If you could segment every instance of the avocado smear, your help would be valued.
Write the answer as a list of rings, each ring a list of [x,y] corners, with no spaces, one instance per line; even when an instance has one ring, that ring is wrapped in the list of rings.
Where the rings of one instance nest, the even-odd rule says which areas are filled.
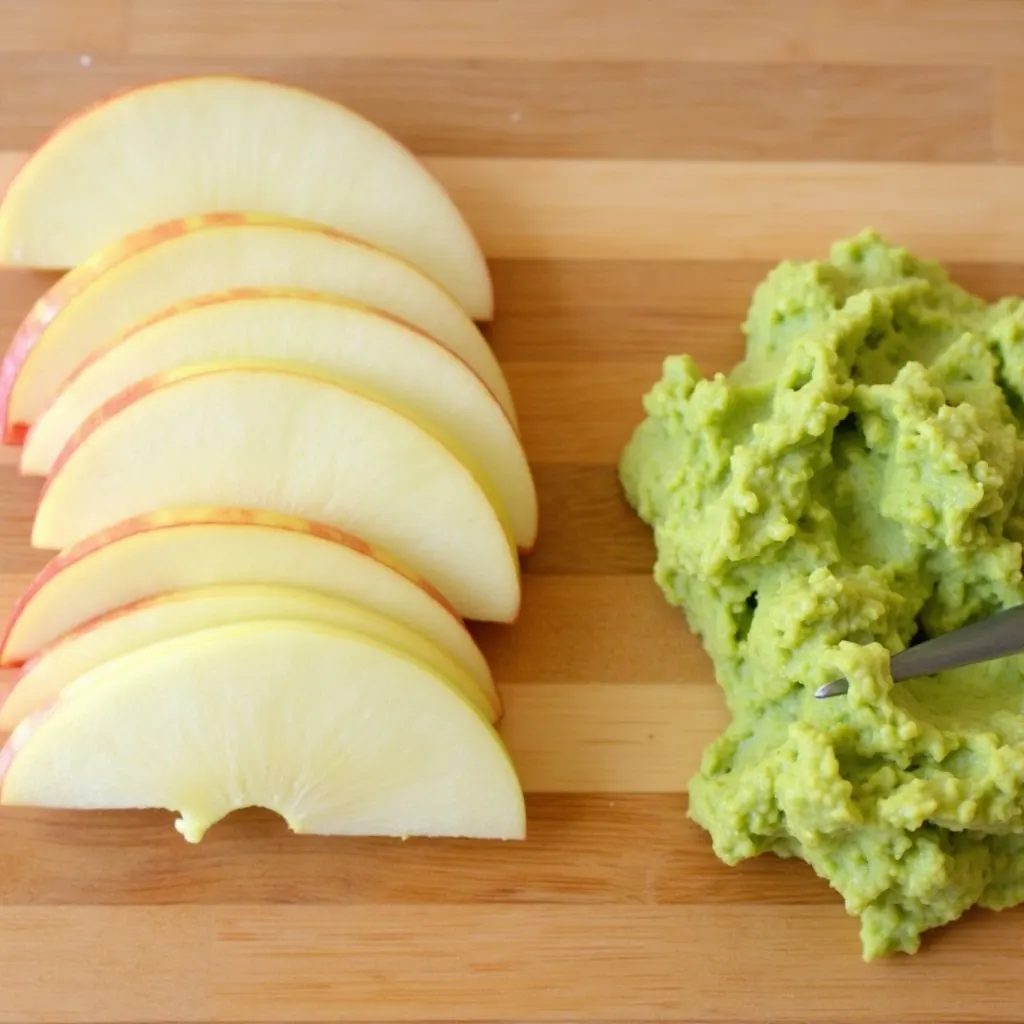
[[[907,646],[1024,601],[1024,300],[1010,297],[990,305],[953,284],[941,268],[866,232],[833,247],[828,261],[783,262],[756,288],[745,324],[746,356],[730,373],[705,380],[689,355],[670,357],[644,403],[646,415],[623,453],[619,471],[627,498],[655,534],[655,578],[670,603],[681,608],[710,655],[732,716],[730,727],[710,745],[689,788],[690,816],[710,833],[716,855],[730,865],[765,852],[803,859],[842,895],[848,913],[860,916],[864,960],[918,949],[922,932],[954,920],[974,904],[1000,910],[1024,900],[1024,658],[1014,657],[893,686],[889,658]],[[850,694],[822,701],[813,690],[840,675],[849,678]]]

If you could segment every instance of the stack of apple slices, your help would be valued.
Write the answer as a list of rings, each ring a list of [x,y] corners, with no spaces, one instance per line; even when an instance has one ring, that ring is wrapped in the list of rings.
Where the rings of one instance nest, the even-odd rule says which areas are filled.
[[[474,321],[492,316],[491,280],[475,239],[453,202],[433,177],[389,135],[349,111],[299,90],[241,78],[195,78],[138,89],[91,108],[56,132],[14,180],[0,208],[0,261],[68,271],[29,312],[0,367],[0,411],[4,443],[21,446],[21,472],[45,478],[32,532],[33,546],[58,552],[18,601],[0,645],[0,664],[21,669],[0,711],[0,731],[12,734],[0,755],[0,803],[71,808],[162,807],[178,813],[177,828],[192,842],[233,809],[257,804],[275,810],[296,832],[522,838],[525,830],[522,791],[495,725],[502,708],[487,664],[463,620],[511,622],[520,603],[519,551],[531,548],[537,533],[536,493],[504,373]]]

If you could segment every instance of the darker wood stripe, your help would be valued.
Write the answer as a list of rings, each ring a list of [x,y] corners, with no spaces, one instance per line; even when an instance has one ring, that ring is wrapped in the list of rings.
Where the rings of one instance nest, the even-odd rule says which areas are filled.
[[[52,554],[30,548],[30,538],[33,518],[41,484],[40,480],[21,478],[13,467],[0,468],[0,557],[0,572],[13,574],[34,573],[41,569]]]
[[[693,354],[706,374],[727,370],[742,355],[743,341],[740,329],[755,288],[774,265],[762,260],[689,260],[667,261],[499,260],[490,262],[497,299],[497,318],[487,331],[500,361],[508,365],[518,361],[541,362],[656,360],[683,351]],[[946,264],[953,281],[988,299],[1024,294],[1024,262],[1012,263]]]
[[[539,496],[541,529],[536,548],[523,560],[524,572],[537,574],[586,575],[638,574],[652,569],[654,561],[654,547],[650,529],[636,516],[626,502],[614,467],[561,465],[538,465],[533,467]]]
[[[149,55],[192,53],[222,55],[277,53],[290,57],[433,54],[482,60],[508,56],[533,60],[562,57],[610,59],[700,60],[710,54],[721,60],[797,60],[808,55],[813,41],[806,0],[682,0],[591,0],[587,3],[552,3],[548,0],[489,0],[484,4],[453,0],[388,0],[387,4],[374,0],[288,0],[285,15],[277,2],[261,17],[252,17],[251,0],[207,0],[197,7],[193,0],[135,0],[130,49]]]
[[[444,904],[705,904],[831,905],[843,913],[837,897],[802,864],[766,856],[731,869],[714,858],[707,835],[687,819],[685,797],[617,794],[613,797],[553,795],[528,797],[529,838],[524,844],[465,843],[447,840],[329,839],[289,835],[282,821],[265,811],[238,812],[214,827],[201,844],[188,847],[173,829],[170,815],[159,812],[53,812],[3,808],[0,812],[0,905],[295,904],[439,903]]]
[[[5,56],[0,74],[0,136],[6,148],[31,148],[61,120],[87,103],[130,86],[183,75],[227,72],[259,76],[298,85],[350,105],[403,140],[420,155],[519,157],[742,160],[983,161],[993,159],[990,71],[972,68],[822,66],[815,64],[378,59],[309,58],[300,62],[276,57],[135,57],[97,54],[85,70],[75,56]]]

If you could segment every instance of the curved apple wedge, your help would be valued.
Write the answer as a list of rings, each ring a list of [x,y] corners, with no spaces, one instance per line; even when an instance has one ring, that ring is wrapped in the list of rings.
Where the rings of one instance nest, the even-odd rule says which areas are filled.
[[[34,423],[67,377],[96,349],[115,336],[169,307],[210,292],[247,287],[287,287],[336,294],[394,315],[425,331],[471,366],[493,392],[515,424],[516,416],[512,397],[497,357],[474,323],[448,293],[406,261],[319,224],[241,213],[193,217],[159,224],[116,242],[61,278],[36,303],[18,329],[0,368],[0,410],[5,444],[20,443],[26,428]]]
[[[178,591],[228,584],[258,584],[303,589],[358,604],[422,635],[461,664],[485,693],[495,691],[488,664],[461,619],[435,588],[359,538],[330,527],[296,517],[229,507],[168,510],[124,521],[54,556],[19,598],[0,644],[0,666],[19,666],[65,635],[133,604]]]
[[[522,839],[525,833],[524,801],[515,769],[496,731],[453,685],[426,665],[362,635],[313,623],[260,620],[192,633],[138,650],[78,678],[49,709],[20,723],[3,753],[0,804],[59,808],[90,809],[165,808],[178,814],[177,828],[189,842],[197,842],[212,825],[236,809],[259,805],[278,813],[296,833]]]
[[[534,544],[537,528],[537,498],[528,461],[515,428],[492,393],[468,365],[428,335],[395,318],[336,297],[296,290],[241,289],[200,297],[171,308],[100,348],[67,382],[26,436],[20,463],[24,474],[47,475],[76,430],[93,412],[125,388],[163,371],[219,360],[279,360],[335,374],[366,393],[377,395],[453,448],[461,447],[472,472],[492,488],[509,520],[517,544],[526,550]]]
[[[127,91],[98,103],[63,124],[30,158],[11,184],[0,208],[0,262],[51,269],[73,268],[104,246],[128,234],[162,220],[222,210],[254,210],[306,219],[340,229],[404,257],[443,284],[474,318],[489,319],[492,311],[492,290],[486,262],[467,223],[444,188],[406,148],[377,126],[344,107],[303,90],[256,79],[199,76],[168,81]]]
[[[187,367],[139,383],[103,406],[65,449],[42,491],[31,538],[35,547],[63,549],[126,518],[168,508],[199,505],[237,505],[301,516],[356,533],[431,582],[465,618],[510,622],[519,611],[520,583],[517,553],[495,504],[459,457],[435,437],[387,405],[350,389],[338,380],[284,364],[252,362]]]
[[[492,684],[475,680],[455,659],[420,634],[357,604],[303,589],[255,584],[241,584],[204,587],[165,593],[114,610],[67,633],[26,663],[0,707],[0,733],[11,731],[20,721],[49,704],[75,679],[102,664],[149,645],[206,628],[260,619],[295,620],[321,623],[357,632],[417,659],[450,681],[492,722],[499,716],[500,702]]]

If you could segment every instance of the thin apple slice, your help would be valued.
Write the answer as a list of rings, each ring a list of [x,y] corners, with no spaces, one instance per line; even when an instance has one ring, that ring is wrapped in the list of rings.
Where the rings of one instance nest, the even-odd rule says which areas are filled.
[[[485,692],[495,692],[487,662],[460,618],[435,588],[359,538],[327,526],[294,517],[245,509],[208,507],[165,511],[123,522],[59,554],[49,562],[19,598],[0,644],[0,666],[20,666],[63,635],[122,607],[171,592],[225,584],[262,584],[306,589],[360,605],[423,635],[463,666]]]
[[[67,633],[26,664],[0,707],[0,732],[8,732],[29,715],[45,707],[76,678],[106,662],[143,647],[184,634],[221,625],[261,619],[296,620],[324,623],[362,634],[421,661],[451,682],[492,722],[499,716],[500,704],[492,684],[485,689],[457,661],[419,633],[356,604],[302,589],[256,584],[241,584],[204,587],[162,594],[114,610]]]
[[[366,393],[378,395],[409,418],[421,423],[451,448],[461,449],[471,470],[492,488],[510,522],[517,545],[526,550],[536,541],[538,497],[518,434],[492,393],[467,364],[426,334],[390,316],[332,296],[287,289],[240,289],[196,298],[166,310],[99,349],[73,374],[27,435],[21,458],[22,473],[47,476],[66,443],[88,416],[123,389],[158,373],[192,364],[231,359],[279,360],[333,373]]]
[[[409,263],[341,233],[306,222],[243,213],[194,217],[157,225],[111,245],[63,277],[35,305],[17,331],[0,368],[0,404],[4,443],[17,444],[54,396],[63,380],[91,353],[112,338],[167,307],[210,292],[242,287],[290,287],[336,294],[392,314],[427,332],[470,365],[491,389],[515,424],[516,414],[512,396],[496,356],[471,319],[445,291]]]
[[[526,834],[523,796],[514,767],[496,731],[456,687],[423,663],[357,633],[308,622],[260,620],[200,631],[145,647],[79,677],[50,708],[20,723],[0,758],[0,804],[81,809],[165,808],[179,814],[176,826],[189,842],[198,842],[211,826],[234,810],[260,805],[278,813],[295,833],[521,839]]]
[[[65,449],[42,491],[32,531],[35,547],[62,549],[127,518],[166,508],[195,505],[235,505],[286,513],[326,523],[361,536],[431,582],[465,618],[510,622],[517,614],[520,597],[519,565],[515,547],[496,504],[458,456],[430,433],[386,404],[352,390],[336,379],[286,364],[240,362],[186,367],[140,382],[100,408]]]
[[[445,286],[474,319],[489,319],[492,313],[492,290],[486,262],[469,226],[445,189],[407,149],[377,126],[347,108],[300,89],[254,79],[204,76],[171,80],[130,90],[96,103],[60,126],[17,173],[0,207],[0,262],[49,269],[73,268],[105,246],[130,233],[167,219],[224,210],[253,210],[314,221],[342,230],[404,257]]]

